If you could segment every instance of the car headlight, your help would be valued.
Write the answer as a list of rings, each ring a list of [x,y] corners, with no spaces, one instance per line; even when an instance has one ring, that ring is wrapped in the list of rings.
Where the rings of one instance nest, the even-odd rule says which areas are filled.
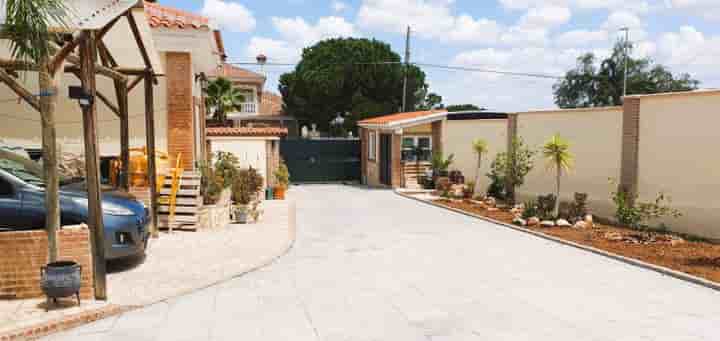
[[[124,207],[109,203],[102,203],[102,208],[103,214],[113,215],[114,216],[132,216],[136,214],[134,212]],[[73,202],[84,207],[88,207],[88,200],[85,198],[72,198]]]

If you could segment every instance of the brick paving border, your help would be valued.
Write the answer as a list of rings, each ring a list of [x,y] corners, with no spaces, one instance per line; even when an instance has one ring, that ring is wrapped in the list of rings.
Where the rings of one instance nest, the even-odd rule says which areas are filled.
[[[496,220],[480,215],[454,208],[445,206],[429,201],[414,197],[410,195],[396,191],[394,191],[397,195],[429,205],[482,220],[548,240],[590,252],[609,258],[631,265],[672,277],[697,285],[705,287],[713,290],[720,291],[720,283],[714,282],[706,279],[645,262],[613,253],[589,246],[584,245],[521,227]]]

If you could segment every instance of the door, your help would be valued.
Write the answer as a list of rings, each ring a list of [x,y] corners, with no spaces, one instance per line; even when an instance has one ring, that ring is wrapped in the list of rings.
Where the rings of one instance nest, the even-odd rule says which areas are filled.
[[[360,181],[361,177],[361,145],[359,139],[323,140],[280,140],[280,154],[289,169],[291,183],[298,183]]]
[[[392,135],[388,134],[380,134],[380,182],[385,185],[392,186]]]

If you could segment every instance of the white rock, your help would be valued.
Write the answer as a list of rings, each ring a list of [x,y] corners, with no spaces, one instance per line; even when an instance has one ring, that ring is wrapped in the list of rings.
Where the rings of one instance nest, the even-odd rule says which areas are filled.
[[[573,226],[573,228],[582,229],[588,228],[587,227],[587,223],[583,221],[577,221]]]
[[[527,222],[523,219],[519,217],[515,217],[517,218],[513,219],[512,223],[519,226],[526,226],[527,224]]]
[[[584,221],[587,223],[592,226],[593,222],[593,216],[591,214],[587,214],[586,216],[585,214]]]
[[[567,220],[563,219],[559,219],[556,221],[556,225],[560,227],[568,227],[573,226]]]
[[[527,221],[528,226],[535,226],[539,224],[540,223],[540,219],[537,217],[530,217]]]
[[[496,204],[497,203],[495,198],[491,197],[487,197],[485,200],[486,205],[491,206],[495,206]]]
[[[540,224],[543,227],[553,227],[555,226],[555,222],[548,220],[543,220],[545,221],[541,221]]]

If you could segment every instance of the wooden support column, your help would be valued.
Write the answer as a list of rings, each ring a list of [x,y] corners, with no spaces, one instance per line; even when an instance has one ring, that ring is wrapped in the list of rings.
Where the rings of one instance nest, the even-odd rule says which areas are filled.
[[[82,107],[83,115],[84,144],[86,168],[86,176],[88,196],[88,209],[89,213],[88,222],[92,235],[91,242],[93,255],[95,298],[101,300],[107,300],[106,279],[105,242],[101,198],[97,128],[97,102],[93,100],[90,104]],[[94,31],[88,31],[88,37],[80,43],[80,73],[83,90],[92,97],[96,96],[95,67],[96,47]]]
[[[151,236],[158,239],[159,235],[157,216],[157,182],[155,138],[154,117],[154,100],[153,85],[154,75],[149,69],[144,76],[145,96],[145,109],[146,131],[146,138],[148,158],[148,174],[151,198],[149,207],[151,218]]]
[[[128,93],[127,82],[115,81],[115,85],[118,105],[120,116],[120,143],[121,147],[120,156],[121,165],[120,176],[120,187],[128,192],[129,189],[129,165],[130,161],[129,150],[130,149],[129,142],[129,112]]]
[[[42,154],[45,186],[45,206],[46,210],[45,227],[48,234],[48,248],[49,262],[54,262],[58,260],[57,231],[60,227],[59,183],[55,121],[55,106],[56,108],[58,90],[56,73],[49,57],[41,63],[38,75],[39,79],[39,100],[41,119],[42,141],[43,152]]]

